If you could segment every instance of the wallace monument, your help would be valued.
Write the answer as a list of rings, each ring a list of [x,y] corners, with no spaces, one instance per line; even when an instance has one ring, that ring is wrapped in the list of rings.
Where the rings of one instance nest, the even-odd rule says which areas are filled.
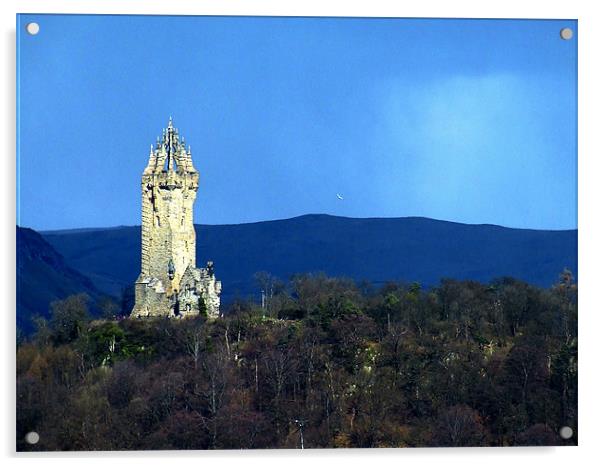
[[[221,282],[216,280],[212,261],[208,262],[206,268],[196,268],[196,240],[193,219],[193,207],[199,184],[199,174],[193,165],[190,148],[186,149],[184,137],[180,137],[170,118],[167,129],[163,129],[162,138],[157,138],[156,148],[151,147],[148,164],[142,175],[141,272],[135,284],[135,304],[130,317],[184,317],[202,315],[215,318],[219,316]]]

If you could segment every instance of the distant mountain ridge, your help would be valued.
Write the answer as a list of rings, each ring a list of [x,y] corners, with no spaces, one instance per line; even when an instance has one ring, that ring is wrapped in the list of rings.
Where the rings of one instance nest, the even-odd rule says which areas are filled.
[[[28,333],[33,327],[32,317],[36,315],[48,317],[49,313],[49,303],[55,300],[63,299],[70,295],[85,292],[92,298],[96,298],[102,294],[94,285],[91,279],[82,274],[68,265],[62,255],[57,252],[40,234],[31,229],[17,227],[16,232],[17,258],[17,326]]]
[[[415,281],[427,285],[435,285],[443,278],[469,279],[485,282],[500,276],[511,276],[545,288],[556,282],[559,274],[566,266],[577,276],[577,230],[556,231],[516,229],[491,225],[470,225],[418,217],[392,218],[352,218],[313,214],[288,219],[229,225],[195,225],[197,236],[197,265],[201,266],[208,260],[214,260],[217,277],[222,280],[224,301],[259,293],[253,277],[256,271],[266,271],[284,280],[296,273],[317,272],[380,284],[392,280]],[[140,271],[140,226],[43,232],[44,239],[66,258],[68,264],[93,280],[96,287],[109,294],[118,295],[124,287],[133,284]]]

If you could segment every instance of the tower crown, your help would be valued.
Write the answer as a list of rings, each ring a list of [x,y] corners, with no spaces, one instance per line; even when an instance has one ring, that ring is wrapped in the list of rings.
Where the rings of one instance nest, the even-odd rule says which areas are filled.
[[[193,164],[191,155],[190,146],[187,151],[184,136],[180,137],[179,133],[177,128],[173,126],[173,121],[170,116],[167,128],[162,129],[162,136],[157,138],[155,149],[151,145],[151,151],[148,164],[143,174],[155,174],[174,171],[180,173],[187,173],[192,174],[197,172]]]

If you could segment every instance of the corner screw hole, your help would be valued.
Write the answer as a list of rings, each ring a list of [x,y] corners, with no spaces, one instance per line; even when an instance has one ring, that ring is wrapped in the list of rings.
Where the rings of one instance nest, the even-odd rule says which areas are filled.
[[[36,35],[38,34],[40,29],[39,24],[35,22],[31,22],[26,25],[26,30],[28,34],[32,35]]]
[[[40,438],[38,433],[34,431],[30,431],[32,432],[27,433],[25,437],[25,441],[29,444],[33,445],[37,444]]]
[[[562,28],[560,32],[560,37],[564,40],[568,40],[572,39],[573,35],[573,32],[571,28]]]

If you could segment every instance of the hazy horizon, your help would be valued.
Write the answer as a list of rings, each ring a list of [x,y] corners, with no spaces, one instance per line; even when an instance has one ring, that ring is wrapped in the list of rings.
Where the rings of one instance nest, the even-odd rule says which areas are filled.
[[[246,222],[236,223],[207,223],[194,221],[194,225],[199,226],[223,226],[253,224],[291,220],[303,217],[314,216],[323,216],[359,220],[384,220],[407,219],[424,219],[439,222],[454,223],[473,226],[494,226],[508,229],[521,230],[552,231],[577,231],[579,228],[551,229],[519,228],[505,225],[486,223],[468,223],[436,218],[420,216],[388,217],[353,217],[321,213],[309,213],[292,217],[282,218],[277,218]],[[43,229],[39,230],[26,225],[18,225],[19,227],[32,229],[40,233],[46,233],[89,230],[98,230],[141,227],[141,223],[135,224],[124,224],[100,226],[83,226],[66,228],[50,229]]]

